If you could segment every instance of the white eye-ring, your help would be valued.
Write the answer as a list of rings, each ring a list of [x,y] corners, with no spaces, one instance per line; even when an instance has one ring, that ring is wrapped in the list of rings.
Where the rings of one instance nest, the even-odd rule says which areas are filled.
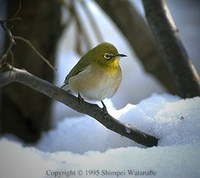
[[[107,60],[111,59],[111,55],[109,53],[105,53],[104,56],[105,59]]]

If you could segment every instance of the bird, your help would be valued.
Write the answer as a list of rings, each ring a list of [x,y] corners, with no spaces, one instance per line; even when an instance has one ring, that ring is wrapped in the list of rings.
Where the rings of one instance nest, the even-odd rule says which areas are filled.
[[[120,65],[119,61],[121,57],[128,57],[124,54],[120,54],[114,45],[107,42],[105,42],[98,45],[92,49],[87,52],[77,63],[71,70],[64,80],[64,84],[61,88],[67,91],[78,94],[79,99],[83,99],[97,101],[101,101],[103,108],[107,111],[104,103],[103,102],[104,99],[113,97],[117,91],[120,85],[122,78],[122,74]]]

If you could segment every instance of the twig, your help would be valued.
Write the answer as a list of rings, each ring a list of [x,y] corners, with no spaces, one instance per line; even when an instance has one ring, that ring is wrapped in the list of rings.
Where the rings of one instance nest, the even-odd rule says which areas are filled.
[[[52,69],[55,71],[56,71],[56,70],[52,64],[42,55],[41,54],[36,48],[37,47],[33,46],[33,44],[28,40],[20,36],[13,36],[13,39],[20,40],[27,44],[42,60]]]
[[[9,43],[8,47],[5,52],[2,56],[0,60],[0,67],[3,63],[4,65],[7,61],[7,58],[10,53],[11,55],[11,57],[12,63],[14,58],[13,57],[12,49],[15,44],[16,46],[16,43],[13,37],[13,35],[11,31],[7,26],[7,22],[13,22],[11,21],[21,20],[21,18],[17,17],[17,16],[21,9],[21,0],[19,2],[19,6],[13,17],[7,20],[0,19],[0,24],[3,29],[8,37],[9,41]]]
[[[21,5],[21,0],[19,0],[19,6],[13,17],[14,18],[16,18],[18,15],[20,11],[22,6]]]
[[[5,52],[2,56],[0,60],[0,66],[5,63],[6,63],[7,59],[8,56],[12,49],[12,48],[16,43],[13,37],[12,33],[8,27],[7,29],[7,24],[6,26],[7,20],[2,20],[1,18],[0,22],[1,26],[7,35],[9,40],[9,44],[8,47]]]
[[[9,83],[16,82],[21,83],[37,91],[46,95],[52,99],[56,100],[60,102],[81,113],[87,114],[88,115],[92,117],[102,124],[107,128],[113,131],[134,141],[140,144],[144,145],[148,147],[157,146],[158,142],[158,139],[137,129],[136,128],[127,126],[123,124],[108,114],[107,113],[106,117],[104,112],[99,106],[95,104],[91,104],[84,101],[80,103],[78,98],[74,96],[52,84],[29,73],[27,71],[15,68],[11,66],[8,66],[8,70],[2,73],[0,73],[0,87],[2,87],[9,84]]]
[[[6,23],[9,21],[20,20],[20,18],[16,17],[18,18],[12,18],[8,20],[0,20],[1,27],[3,28],[7,35],[9,40],[9,44],[8,47],[5,52],[2,56],[0,60],[0,66],[1,66],[6,63],[7,63],[7,59],[9,54],[11,54],[11,59],[14,60],[13,54],[12,51],[13,46],[16,45],[16,41],[14,40],[20,40],[27,44],[45,63],[52,69],[55,71],[56,71],[56,70],[50,62],[44,57],[43,57],[33,44],[28,40],[20,36],[14,36],[11,31],[7,26]]]

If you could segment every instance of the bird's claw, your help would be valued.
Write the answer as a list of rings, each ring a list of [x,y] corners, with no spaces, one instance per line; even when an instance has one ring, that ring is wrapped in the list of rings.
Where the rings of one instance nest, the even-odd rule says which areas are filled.
[[[103,109],[103,111],[105,118],[108,114],[107,108],[103,101],[101,101],[101,102],[103,106],[102,111]]]
[[[83,103],[84,101],[84,100],[79,93],[78,96],[79,103]]]

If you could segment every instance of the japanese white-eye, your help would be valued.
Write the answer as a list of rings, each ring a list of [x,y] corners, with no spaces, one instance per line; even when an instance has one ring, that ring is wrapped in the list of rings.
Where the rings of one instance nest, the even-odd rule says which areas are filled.
[[[121,69],[119,63],[120,57],[127,57],[123,54],[119,54],[115,46],[109,43],[105,42],[97,46],[86,53],[78,62],[72,69],[67,76],[64,82],[65,84],[61,87],[65,90],[69,90],[76,93],[80,96],[86,99],[98,101],[101,101],[114,95],[119,87],[122,78]]]

